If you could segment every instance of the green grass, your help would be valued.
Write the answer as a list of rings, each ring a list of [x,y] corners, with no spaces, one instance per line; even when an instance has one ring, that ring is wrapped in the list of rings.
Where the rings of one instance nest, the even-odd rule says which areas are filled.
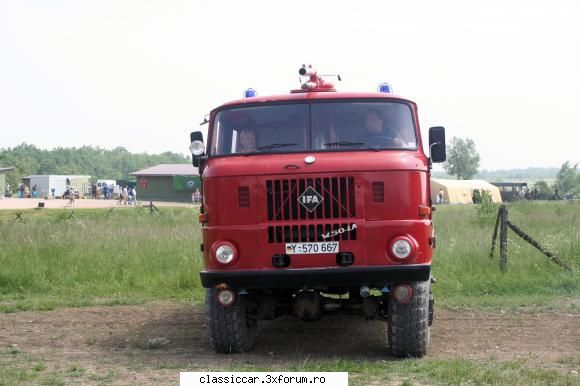
[[[247,361],[242,361],[236,365],[228,361],[220,371],[256,371],[345,372],[349,372],[349,384],[353,386],[394,384],[421,385],[569,385],[578,384],[578,375],[571,371],[577,371],[578,357],[561,359],[562,369],[531,368],[530,364],[523,360],[519,361],[500,362],[491,360],[478,361],[458,359],[356,360],[340,358],[318,361],[306,360],[273,366],[255,365]],[[22,385],[35,384],[46,385],[81,384],[92,382],[103,384],[119,383],[121,373],[134,372],[153,379],[156,374],[164,379],[161,384],[175,384],[180,371],[191,371],[181,360],[177,363],[162,361],[139,361],[139,357],[119,360],[115,367],[107,369],[86,369],[74,364],[49,369],[36,358],[17,351],[2,351],[0,355],[0,385]],[[130,361],[138,361],[138,366],[132,366]],[[163,374],[157,374],[161,370],[171,370]]]
[[[50,385],[65,385],[64,379],[67,375],[56,370],[48,370],[44,362],[17,349],[8,349],[10,350],[0,351],[0,385],[27,385],[31,384]]]
[[[201,241],[196,209],[176,208],[162,208],[159,216],[140,208],[117,208],[111,212],[107,209],[75,210],[73,219],[68,210],[54,209],[20,211],[26,223],[16,222],[15,211],[0,211],[0,312],[14,312],[31,309],[48,310],[63,306],[135,304],[158,299],[201,300],[203,292],[198,274],[203,264],[199,247]],[[438,242],[434,264],[434,275],[439,282],[434,286],[438,304],[451,307],[517,307],[564,308],[576,311],[572,298],[577,300],[580,289],[577,268],[580,264],[580,204],[576,202],[526,202],[510,205],[510,219],[573,267],[573,272],[565,271],[509,230],[508,272],[500,273],[496,254],[493,260],[488,257],[493,229],[493,216],[482,217],[475,206],[439,206],[434,216]]]
[[[411,384],[439,384],[443,385],[458,384],[481,385],[497,384],[510,385],[530,385],[545,384],[572,385],[579,380],[572,373],[563,373],[555,370],[537,369],[531,369],[523,362],[495,362],[485,361],[479,362],[460,359],[438,360],[427,359],[423,360],[375,361],[357,361],[338,359],[333,361],[302,364],[288,367],[290,371],[348,371],[350,384],[353,386],[360,385],[409,382]]]
[[[555,307],[559,305],[570,308],[566,300],[570,298],[577,298],[580,290],[580,282],[577,271],[580,264],[580,204],[576,202],[520,202],[508,206],[510,220],[572,267],[572,272],[564,270],[514,233],[508,229],[508,271],[502,274],[499,269],[499,237],[494,259],[489,258],[495,215],[487,219],[479,217],[475,206],[439,206],[435,214],[435,227],[438,241],[433,271],[438,281],[434,287],[438,302],[451,306],[474,307],[490,306],[495,307]]]
[[[61,306],[84,306],[96,304],[108,305],[134,303],[155,299],[192,299],[201,294],[198,272],[201,267],[200,238],[196,215],[191,209],[164,209],[160,215],[151,215],[144,209],[118,209],[110,213],[106,210],[74,210],[74,219],[66,220],[70,212],[61,210],[22,211],[26,224],[15,221],[13,212],[0,212],[0,311],[9,312],[31,309],[43,310]]]

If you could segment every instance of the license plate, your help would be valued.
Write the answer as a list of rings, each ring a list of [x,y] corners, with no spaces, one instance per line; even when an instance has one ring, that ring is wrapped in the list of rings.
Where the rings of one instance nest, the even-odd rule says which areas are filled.
[[[313,254],[336,253],[339,251],[339,242],[312,242],[310,243],[286,243],[286,254]]]

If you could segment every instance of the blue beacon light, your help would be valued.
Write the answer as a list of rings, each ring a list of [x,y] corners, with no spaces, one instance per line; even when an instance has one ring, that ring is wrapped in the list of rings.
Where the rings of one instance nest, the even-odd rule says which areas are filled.
[[[248,98],[257,96],[257,94],[256,90],[252,89],[253,88],[249,88],[244,91],[244,98]]]
[[[385,93],[391,93],[393,92],[392,88],[390,84],[385,82],[386,83],[381,83],[378,87],[378,92]]]

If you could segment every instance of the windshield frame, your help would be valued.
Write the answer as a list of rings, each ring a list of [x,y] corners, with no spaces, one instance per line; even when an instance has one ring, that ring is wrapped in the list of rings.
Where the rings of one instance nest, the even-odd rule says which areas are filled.
[[[325,153],[365,151],[404,151],[411,152],[419,150],[421,141],[421,137],[419,131],[419,127],[415,105],[412,101],[400,98],[335,98],[331,99],[301,100],[285,100],[262,102],[230,104],[218,107],[211,112],[211,118],[208,130],[208,139],[206,149],[207,156],[210,158],[233,157],[244,157],[258,155],[291,154],[310,153]],[[332,104],[335,103],[347,103],[360,104],[369,103],[402,104],[408,107],[413,125],[412,129],[415,137],[415,146],[411,147],[372,147],[368,146],[352,147],[342,147],[330,149],[312,149],[312,109],[312,105],[323,104]],[[291,105],[302,105],[304,104],[308,105],[309,133],[308,149],[292,150],[286,149],[269,152],[260,151],[244,153],[212,154],[211,150],[212,148],[216,121],[219,112],[246,108]]]

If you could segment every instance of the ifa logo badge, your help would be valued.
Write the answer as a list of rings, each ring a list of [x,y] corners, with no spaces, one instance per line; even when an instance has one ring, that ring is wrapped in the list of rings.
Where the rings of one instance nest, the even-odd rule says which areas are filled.
[[[323,198],[313,187],[308,187],[298,199],[299,203],[304,207],[310,212],[314,211],[320,204],[323,200]]]

